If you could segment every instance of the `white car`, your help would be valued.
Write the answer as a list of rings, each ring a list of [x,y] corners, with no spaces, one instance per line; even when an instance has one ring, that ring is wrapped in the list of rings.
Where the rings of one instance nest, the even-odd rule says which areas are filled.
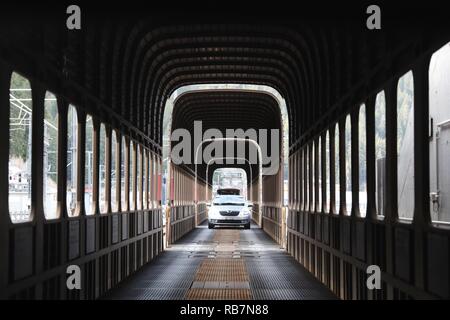
[[[212,203],[209,207],[208,214],[208,227],[211,229],[217,226],[242,226],[246,229],[250,229],[251,211],[252,205],[247,202],[242,196],[236,195],[220,195],[215,197]]]

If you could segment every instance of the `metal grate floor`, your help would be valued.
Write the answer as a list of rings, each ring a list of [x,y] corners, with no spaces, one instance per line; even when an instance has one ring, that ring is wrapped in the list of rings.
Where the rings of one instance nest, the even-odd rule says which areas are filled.
[[[187,294],[186,299],[189,300],[252,300],[251,291],[248,289],[191,289]]]
[[[220,258],[216,259],[204,260],[198,269],[195,278],[196,281],[213,281],[217,282],[232,281],[238,281],[242,282],[245,281],[249,281],[244,261],[240,259],[226,259]]]
[[[260,229],[255,226],[249,230],[233,229],[207,229],[205,225],[199,227],[181,239],[117,287],[109,292],[105,299],[162,300],[267,300],[309,300],[336,299],[334,294],[303,267],[283,250],[267,235]]]

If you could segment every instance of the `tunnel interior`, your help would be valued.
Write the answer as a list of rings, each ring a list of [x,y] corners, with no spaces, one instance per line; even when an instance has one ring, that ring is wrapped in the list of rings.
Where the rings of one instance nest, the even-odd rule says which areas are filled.
[[[145,11],[111,8],[101,12],[88,5],[81,30],[67,30],[65,10],[31,7],[18,17],[0,13],[0,151],[0,278],[0,299],[94,299],[106,297],[130,278],[153,277],[155,272],[180,262],[176,253],[196,242],[202,251],[215,250],[215,259],[234,259],[225,254],[232,244],[235,251],[257,253],[242,243],[262,243],[274,249],[260,261],[269,267],[278,258],[298,267],[280,274],[320,286],[323,297],[347,299],[395,299],[448,298],[450,293],[448,213],[446,203],[449,174],[441,172],[437,163],[448,160],[445,145],[448,123],[448,82],[434,73],[437,69],[448,77],[449,66],[444,53],[450,34],[445,18],[430,22],[411,8],[411,16],[388,15],[381,30],[369,30],[355,15],[363,5],[348,11],[336,9],[333,17],[321,16],[320,10],[308,7],[300,15],[274,13],[231,15],[226,10],[209,12]],[[284,124],[277,99],[261,90],[197,90],[180,95],[173,104],[171,133],[182,131],[195,138],[195,122],[201,122],[201,134],[213,129],[225,136],[227,129],[255,130],[259,142],[261,129],[281,130],[277,143],[282,146],[283,130],[288,127],[288,160],[279,146],[275,172],[264,175],[258,163],[195,163],[196,145],[187,148],[189,163],[173,163],[164,172],[163,157],[165,104],[172,94],[184,86],[216,84],[269,86],[278,92],[286,102],[287,118]],[[245,169],[251,190],[253,234],[222,230],[205,230],[213,171],[227,166]],[[273,299],[267,288],[252,287],[253,276],[259,267],[241,254],[232,271],[242,267],[249,272],[240,280],[221,279],[235,285],[218,298],[236,291],[240,298]],[[85,285],[81,291],[67,290],[65,278],[67,265],[80,265]],[[193,299],[204,297],[191,286],[205,287],[208,278],[198,277],[172,297]],[[382,271],[382,290],[371,290],[366,287],[366,268],[376,264]],[[199,264],[185,263],[188,271],[209,270],[207,257],[200,255]],[[163,202],[163,184],[167,184],[168,203]],[[283,258],[274,253],[276,247],[283,247]],[[249,160],[250,147],[248,142],[243,160]],[[284,295],[301,300],[302,294]],[[219,242],[212,250],[207,242]]]
[[[206,138],[231,137],[240,137],[258,142],[263,138],[259,138],[259,130],[269,130],[274,129],[281,130],[281,123],[280,108],[277,101],[265,93],[238,92],[228,91],[210,91],[202,93],[193,93],[184,95],[176,101],[172,117],[172,131],[182,128],[187,130],[191,139],[195,139],[194,127],[196,120],[201,136],[201,142]],[[226,141],[222,142],[222,146],[218,145],[219,154],[211,153],[212,158],[207,161],[203,158],[198,160],[197,172],[199,177],[211,184],[213,170],[219,166],[236,166],[238,161],[233,161],[233,157],[239,157],[244,158],[238,166],[246,171],[247,176],[258,177],[259,163],[263,159],[258,159],[255,146],[246,142],[229,140],[229,147]],[[192,164],[188,166],[191,171],[195,171],[195,156],[198,147],[199,153],[212,142],[201,145],[192,143],[190,150],[190,159],[184,162]],[[210,175],[206,177],[206,166],[211,159]],[[247,163],[251,152],[255,153],[256,157],[251,163]],[[238,143],[242,144],[239,148],[245,148],[245,153],[238,155]],[[266,154],[271,155],[270,144],[266,142],[267,146]],[[213,130],[210,135],[204,136],[206,131]],[[237,135],[235,130],[242,130],[242,134]],[[232,158],[230,159],[220,159],[218,156]],[[279,145],[281,141],[280,133],[277,143]],[[231,134],[226,132],[231,129]]]

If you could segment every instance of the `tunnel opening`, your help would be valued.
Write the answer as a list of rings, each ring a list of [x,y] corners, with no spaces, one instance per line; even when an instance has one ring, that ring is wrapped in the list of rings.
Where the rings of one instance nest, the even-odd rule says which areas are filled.
[[[244,169],[236,168],[230,167],[232,168],[221,168],[215,169],[212,175],[212,192],[211,197],[223,195],[239,195],[244,197],[244,199],[248,199],[247,196],[248,194],[247,175]],[[210,197],[205,198],[211,202]]]
[[[194,223],[198,224],[204,221],[207,217],[205,213],[208,209],[206,196],[211,193],[212,176],[208,172],[213,172],[218,167],[239,164],[252,179],[248,181],[254,194],[249,194],[250,198],[255,199],[254,216],[258,225],[262,225],[263,216],[260,212],[263,201],[262,157],[260,147],[258,143],[259,131],[272,127],[281,131],[276,142],[278,152],[271,152],[270,144],[263,155],[271,155],[281,169],[276,168],[282,182],[287,178],[287,163],[289,127],[286,102],[277,90],[268,86],[245,84],[201,84],[185,86],[174,91],[165,103],[164,118],[163,150],[164,172],[168,173],[173,164],[170,160],[174,143],[171,138],[171,133],[178,129],[185,129],[193,135],[188,138],[194,145],[183,151],[190,155],[178,167],[186,168],[194,174],[194,185],[198,179],[209,186],[194,191],[194,201],[199,201],[199,206],[195,205],[194,214],[200,210],[199,218],[194,216]],[[249,116],[262,112],[267,112],[267,101],[271,101],[275,110],[274,115],[268,116],[262,115],[261,118],[278,118],[279,124],[262,125],[256,121],[248,122]],[[216,148],[219,141],[224,144],[220,147],[215,149],[204,159],[202,150],[216,142]],[[167,196],[174,192],[169,185],[175,183],[171,177],[165,187]],[[280,209],[283,205],[283,189],[278,193]],[[258,98],[259,103],[250,104],[251,98]],[[280,215],[280,230],[285,226]],[[180,119],[174,119],[174,115],[184,120],[180,126]],[[281,234],[287,233],[278,231],[278,238],[282,239]],[[251,143],[237,139],[251,139]],[[181,103],[181,111],[176,110],[179,103]],[[207,135],[213,130],[213,135]],[[209,116],[203,113],[210,112]],[[205,141],[206,138],[214,141]],[[263,165],[267,167],[268,161]],[[267,145],[267,133],[265,142]],[[220,154],[216,154],[218,149]]]

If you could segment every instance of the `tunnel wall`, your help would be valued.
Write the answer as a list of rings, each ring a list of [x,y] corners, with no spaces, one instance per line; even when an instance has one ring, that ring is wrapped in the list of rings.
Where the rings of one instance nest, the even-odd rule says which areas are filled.
[[[257,178],[254,178],[252,184],[252,190],[250,200],[251,200],[253,204],[252,211],[252,219],[255,223],[259,224],[259,208],[258,197],[259,199],[258,191],[258,187],[259,187]]]
[[[272,239],[281,245],[284,245],[283,234],[283,220],[283,201],[282,203],[283,195],[282,170],[280,168],[277,173],[274,175],[263,176],[262,187],[262,204],[261,208],[262,222],[262,228]],[[258,188],[256,179],[252,190],[254,190]],[[259,218],[256,214],[255,219]]]
[[[449,298],[449,233],[446,225],[432,222],[430,218],[429,189],[429,129],[428,69],[431,53],[419,59],[410,66],[414,80],[414,151],[408,156],[414,160],[413,210],[407,214],[413,218],[403,219],[398,212],[397,191],[397,87],[401,74],[386,82],[384,86],[372,91],[364,101],[366,113],[367,195],[367,210],[363,213],[360,208],[359,171],[358,116],[361,105],[354,105],[349,113],[337,115],[335,122],[329,122],[326,129],[314,136],[303,141],[291,152],[289,160],[289,205],[287,250],[298,261],[342,299],[420,299]],[[386,154],[384,164],[386,188],[382,206],[377,206],[377,193],[376,180],[381,176],[376,171],[375,104],[377,95],[382,89],[386,94]],[[381,270],[381,290],[369,290],[366,284],[368,275],[366,271],[369,265],[378,265]],[[351,153],[347,152],[344,129],[347,115],[351,117]],[[349,180],[352,186],[350,193],[352,205],[350,210],[346,204],[346,193],[343,187]],[[339,149],[336,149],[334,130],[339,123]],[[339,177],[335,177],[335,159],[339,159]],[[346,168],[346,156],[352,165]],[[329,145],[325,146],[329,132]],[[339,194],[340,205],[336,202]],[[384,215],[379,214],[382,207]]]
[[[203,223],[207,219],[206,196],[206,188],[208,188],[209,194],[211,196],[211,189],[205,182],[198,180],[197,183],[197,209],[197,213],[194,198],[195,200],[195,179],[191,172],[187,172],[178,166],[171,165],[170,202],[170,242],[173,243],[195,228],[199,224]]]
[[[85,122],[88,111],[94,120],[93,149],[93,158],[95,162],[93,189],[93,215],[86,215],[84,201],[86,191],[82,183],[85,174],[86,158],[85,152],[78,152],[76,174],[78,183],[76,187],[76,205],[73,216],[69,216],[66,203],[66,165],[67,157],[58,156],[57,210],[59,217],[52,219],[45,219],[42,182],[44,173],[43,156],[43,124],[46,87],[37,80],[30,79],[32,99],[32,171],[30,220],[13,224],[8,208],[9,182],[8,172],[9,124],[10,99],[9,94],[11,75],[14,70],[8,63],[0,59],[0,148],[4,153],[0,160],[0,299],[92,299],[100,297],[163,251],[163,226],[161,204],[161,161],[160,150],[126,123],[104,117],[96,108],[92,108],[91,101],[85,105],[75,104],[77,115],[77,150],[85,150],[86,137]],[[57,100],[59,118],[58,125],[58,155],[67,154],[67,112],[70,101],[62,92],[54,92]],[[99,126],[101,121],[106,127],[105,154],[106,212],[99,214]],[[79,266],[81,273],[81,290],[68,290],[66,284],[67,275],[66,268],[71,265]],[[121,188],[121,176],[112,179],[111,149],[115,148],[115,172],[121,171],[119,165],[123,159],[125,180]],[[115,182],[115,204],[111,196],[111,188]],[[113,134],[117,135],[116,144],[111,143]],[[120,148],[124,148],[125,157],[121,156]],[[130,141],[133,141],[134,148],[130,151]],[[141,174],[142,180],[138,179],[137,169]],[[25,69],[22,76],[28,76]]]

